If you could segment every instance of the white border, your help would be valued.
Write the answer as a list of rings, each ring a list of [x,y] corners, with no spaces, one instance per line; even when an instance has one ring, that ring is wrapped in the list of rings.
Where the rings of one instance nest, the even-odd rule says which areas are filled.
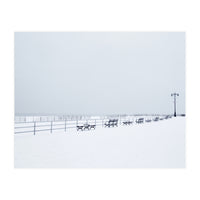
[[[200,99],[198,93],[199,77],[200,31],[198,18],[200,18],[198,2],[173,0],[163,1],[155,0],[125,1],[104,0],[100,1],[84,0],[65,1],[37,0],[33,1],[17,0],[0,1],[0,85],[1,89],[0,118],[1,125],[0,126],[0,169],[0,199],[9,199],[53,199],[121,199],[163,199],[200,199],[199,189],[200,167],[199,155],[200,149],[200,137],[198,112]],[[13,156],[14,84],[14,31],[186,31],[186,56],[187,82],[186,87],[187,95],[186,104],[187,125],[186,132],[187,158],[186,169],[112,169],[93,169],[89,170],[75,169],[29,169],[25,170],[21,169],[14,169]]]

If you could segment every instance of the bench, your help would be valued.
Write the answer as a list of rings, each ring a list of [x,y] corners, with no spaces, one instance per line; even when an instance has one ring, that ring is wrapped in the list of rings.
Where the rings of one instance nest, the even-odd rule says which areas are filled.
[[[124,120],[123,125],[130,125],[134,122],[132,121],[125,121]]]
[[[95,129],[96,127],[96,125],[90,125],[90,129]]]
[[[157,117],[152,120],[154,121],[159,121],[159,117]]]
[[[105,126],[106,127],[110,127],[108,128],[118,126],[118,119],[112,119],[114,120],[110,120],[104,124]]]
[[[76,128],[77,126],[77,131],[82,130],[80,131],[86,130],[95,129],[96,127],[96,125],[85,124],[83,125],[77,125]]]
[[[169,115],[165,116],[165,119],[168,119],[169,117]]]
[[[144,118],[140,118],[136,120],[136,123],[141,124],[139,123],[144,123]]]
[[[77,124],[76,128],[77,126],[77,131],[81,130],[82,132],[84,127],[85,126],[78,126]]]
[[[172,116],[168,115],[164,118],[167,119],[172,118],[170,117]]]
[[[90,126],[91,125],[87,124],[82,125],[84,126],[84,130],[87,130],[85,129],[90,130]]]

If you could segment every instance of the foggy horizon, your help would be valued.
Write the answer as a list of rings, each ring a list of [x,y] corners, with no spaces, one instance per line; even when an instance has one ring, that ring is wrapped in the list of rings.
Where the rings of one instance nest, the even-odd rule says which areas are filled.
[[[16,32],[15,35],[15,115],[116,115],[125,114],[129,115],[146,114],[173,114],[173,99],[170,94],[174,92],[180,93],[177,99],[177,115],[185,113],[185,32],[59,32],[30,33]]]

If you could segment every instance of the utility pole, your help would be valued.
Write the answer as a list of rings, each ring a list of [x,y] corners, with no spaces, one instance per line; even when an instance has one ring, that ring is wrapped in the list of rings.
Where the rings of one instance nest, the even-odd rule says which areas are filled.
[[[180,95],[177,93],[173,93],[170,95],[174,97],[174,117],[176,117],[176,97]]]

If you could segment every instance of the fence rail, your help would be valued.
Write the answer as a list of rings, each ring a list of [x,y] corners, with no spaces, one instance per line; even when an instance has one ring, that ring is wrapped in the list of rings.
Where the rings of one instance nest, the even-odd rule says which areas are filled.
[[[74,120],[68,120],[64,119],[59,121],[52,121],[54,120],[48,121],[40,121],[22,122],[18,122],[20,121],[15,122],[15,134],[28,133],[33,133],[34,135],[38,132],[46,131],[50,131],[51,134],[54,130],[64,130],[66,133],[67,129],[77,128],[77,126],[82,125],[86,123],[91,125],[95,125],[95,127],[104,127],[105,123],[112,118],[106,117],[103,118],[95,119]],[[130,124],[132,124],[137,123],[137,119],[142,118],[141,117],[131,116],[126,117],[128,116],[123,117],[119,116],[120,117],[114,118],[118,120],[118,125],[125,125],[124,121],[130,121],[134,122]],[[153,119],[157,116],[143,116],[144,122],[147,120],[153,121]],[[163,120],[167,116],[169,116],[170,119],[172,117],[168,115],[164,116],[159,116],[156,117]]]
[[[96,121],[98,120],[82,120],[70,121],[64,120],[66,121],[58,121],[38,122],[33,122],[19,123],[15,123],[15,134],[26,133],[30,133],[32,132],[35,136],[36,132],[46,131],[50,131],[51,133],[55,130],[64,130],[66,133],[67,129],[75,128],[78,126],[76,125],[81,125],[85,123],[93,124],[96,126],[101,126],[103,125],[102,120]]]

